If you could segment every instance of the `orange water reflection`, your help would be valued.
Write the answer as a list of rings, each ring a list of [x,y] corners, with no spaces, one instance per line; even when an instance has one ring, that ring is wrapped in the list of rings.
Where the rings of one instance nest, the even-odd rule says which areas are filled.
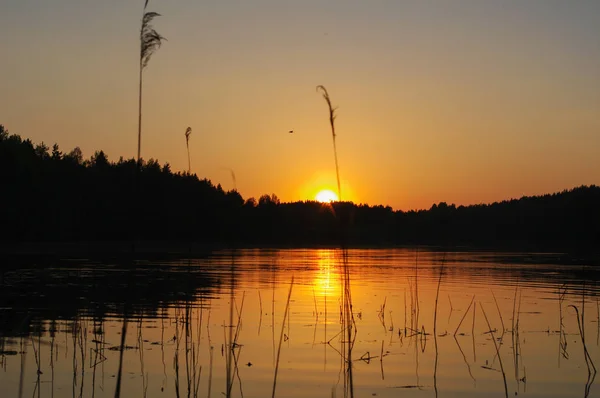
[[[335,297],[340,293],[339,266],[339,261],[338,256],[335,250],[327,249],[321,249],[317,251],[317,270],[314,275],[313,284],[317,297],[321,297],[326,296],[331,297]]]
[[[600,344],[599,304],[596,286],[587,279],[584,291],[581,275],[566,266],[534,265],[484,253],[455,253],[447,256],[440,289],[437,318],[437,351],[431,334],[441,254],[421,251],[415,271],[415,250],[350,250],[349,259],[353,287],[352,298],[357,331],[352,356],[355,396],[406,397],[434,396],[434,363],[439,359],[435,384],[440,396],[505,396],[498,358],[502,359],[510,395],[582,397],[589,381],[576,316],[570,305],[580,307],[586,302],[585,337],[591,357],[599,366]],[[160,274],[161,284],[175,283],[172,294],[166,288],[159,304],[155,300],[131,316],[124,355],[123,396],[172,397],[195,396],[220,396],[247,397],[271,396],[276,354],[282,336],[276,397],[294,397],[342,395],[340,376],[343,358],[340,352],[341,265],[339,250],[297,250],[242,251],[236,256],[232,274],[231,253],[215,254],[212,258],[169,263],[170,273]],[[0,304],[7,323],[0,330],[0,383],[3,396],[41,396],[76,396],[113,397],[119,358],[121,320],[101,313],[102,306],[117,308],[96,296],[115,289],[114,285],[101,290],[85,280],[104,266],[96,264],[67,283],[58,278],[48,285],[56,288],[42,291],[49,310],[25,307],[29,312],[11,310],[14,306],[37,302],[32,294],[27,302],[9,297]],[[65,290],[88,283],[92,290],[80,289],[79,316],[55,316],[54,302],[66,307],[71,303],[59,300]],[[414,293],[420,304],[418,328],[426,333],[405,332],[411,318],[411,297]],[[485,310],[500,346],[497,353],[481,309]],[[35,282],[36,276],[18,279],[7,273],[4,280],[19,283]],[[1,294],[34,290],[6,284]],[[292,274],[294,281],[288,316],[284,316]],[[157,289],[140,290],[140,299],[158,295]],[[590,383],[589,396],[598,396],[598,386]],[[519,333],[512,333],[515,307]],[[228,366],[228,349],[234,345],[234,357]],[[234,278],[233,306],[228,284]],[[211,276],[195,283],[191,275]],[[412,291],[418,274],[418,294]],[[561,289],[568,293],[559,301]]]

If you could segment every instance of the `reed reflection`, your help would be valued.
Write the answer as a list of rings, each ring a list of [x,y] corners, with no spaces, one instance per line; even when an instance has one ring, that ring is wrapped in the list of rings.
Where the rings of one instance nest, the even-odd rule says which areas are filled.
[[[153,309],[140,305],[144,300],[141,286],[135,286],[125,344],[121,345],[122,307],[113,302],[99,303],[101,288],[91,289],[90,277],[98,284],[119,269],[83,267],[72,278],[56,273],[66,283],[80,282],[82,286],[65,286],[62,291],[81,292],[83,298],[70,308],[52,309],[53,296],[46,297],[46,309],[39,309],[44,300],[34,297],[8,311],[9,302],[19,289],[8,285],[0,294],[2,319],[11,320],[0,327],[0,381],[6,396],[43,397],[68,396],[113,397],[121,348],[124,356],[121,396],[173,397],[220,396],[339,396],[393,396],[401,388],[403,396],[450,395],[460,391],[479,396],[490,391],[502,396],[525,393],[539,398],[552,391],[539,381],[551,376],[562,396],[576,397],[596,395],[595,370],[600,347],[597,343],[599,305],[596,284],[570,282],[571,271],[554,270],[556,276],[545,277],[531,270],[505,270],[504,279],[498,282],[497,266],[474,263],[471,269],[448,258],[443,266],[430,252],[422,251],[415,266],[415,251],[386,251],[376,258],[341,250],[272,251],[263,254],[223,251],[214,261],[190,260],[169,262],[170,271],[155,272],[166,264],[149,264],[145,271],[140,265],[133,275],[157,275],[174,290],[167,293],[167,286],[155,293],[164,299]],[[20,280],[9,271],[4,279],[19,287],[31,286],[44,292],[59,291],[62,286],[41,290],[29,276]],[[259,330],[260,323],[268,324],[274,311],[273,333]],[[212,288],[198,287],[197,281],[215,281]],[[259,268],[275,261],[278,266],[266,269]],[[156,284],[140,280],[147,288]],[[16,311],[32,305],[30,312]],[[29,269],[24,275],[37,275]],[[108,289],[120,285],[116,280]]]

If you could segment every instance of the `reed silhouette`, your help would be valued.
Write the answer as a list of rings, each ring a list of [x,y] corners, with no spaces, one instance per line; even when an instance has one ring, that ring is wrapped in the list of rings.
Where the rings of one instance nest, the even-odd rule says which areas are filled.
[[[191,135],[192,131],[191,127],[187,127],[187,128],[185,132],[186,143],[188,162],[188,174],[191,174],[191,163],[189,145],[189,139]]]
[[[162,45],[162,41],[166,39],[157,32],[152,25],[152,21],[161,14],[147,10],[149,0],[145,0],[140,31],[140,46],[139,69],[139,78],[138,121],[138,137],[137,162],[139,163],[141,159],[142,118],[142,105],[143,77],[143,73],[155,51]]]
[[[558,288],[558,294],[559,316],[559,346],[558,365],[560,368],[561,357],[567,360],[569,359],[569,356],[567,348],[568,344],[567,335],[565,329],[563,311],[563,304],[567,293],[567,289],[564,284]]]
[[[275,398],[276,394],[276,388],[280,357],[281,350],[281,346],[284,339],[284,331],[286,320],[289,316],[289,308],[290,302],[294,281],[293,275],[290,282],[290,287],[288,293],[286,304],[283,317],[280,336],[277,351],[275,363],[274,376],[272,390],[272,398]]]
[[[337,149],[336,144],[336,140],[335,121],[336,117],[335,112],[336,108],[333,107],[329,94],[326,88],[322,85],[318,85],[316,88],[317,92],[321,92],[328,106],[329,115],[329,119],[331,130],[335,163],[337,183],[338,193],[338,200],[342,201],[341,187],[340,180],[340,175],[339,171]]]
[[[582,310],[580,315],[578,307],[574,305],[569,305],[569,307],[573,308],[576,314],[577,318],[577,322],[578,330],[581,340],[584,354],[584,358],[588,372],[588,375],[595,375],[597,371],[595,365],[589,352],[587,346],[585,338],[585,326],[584,310],[584,306],[582,303]]]
[[[442,260],[442,264],[440,268],[439,275],[436,292],[435,301],[434,313],[433,328],[433,334],[435,351],[434,374],[433,372],[434,386],[435,396],[438,396],[437,380],[438,358],[438,350],[437,319],[438,307],[439,293],[443,275],[445,256]]]
[[[496,357],[498,358],[503,379],[505,394],[505,398],[508,398],[508,389],[507,385],[506,376],[501,356],[499,351],[499,347],[493,330],[483,307],[480,302],[480,307],[489,330],[490,336],[493,342],[496,353]]]
[[[336,117],[334,108],[327,90],[323,85],[318,85],[315,90],[321,93],[327,104],[329,113],[329,120],[332,138],[338,194],[338,202],[330,204],[331,208],[339,229],[339,245],[341,274],[340,286],[341,296],[340,321],[341,329],[339,334],[340,348],[338,352],[340,356],[343,376],[343,396],[353,398],[354,394],[353,362],[352,357],[357,331],[353,310],[351,279],[349,265],[347,239],[353,211],[351,207],[342,202],[342,196],[336,138],[335,121]],[[385,302],[381,309],[381,319],[385,330]],[[381,373],[383,378],[383,340],[382,342],[382,353],[380,357]],[[334,388],[332,394],[336,393]],[[327,323],[327,313],[325,323]]]
[[[498,382],[503,368],[510,376],[515,371],[515,378],[507,378],[507,387],[519,393],[527,391],[526,379],[531,369],[524,369],[524,353],[530,352],[531,344],[525,345],[536,330],[522,330],[526,324],[531,325],[531,319],[517,314],[527,314],[523,307],[533,304],[525,293],[527,287],[538,285],[545,276],[536,275],[526,268],[522,278],[518,272],[511,274],[512,281],[519,277],[520,283],[519,290],[515,294],[514,289],[508,294],[511,300],[502,300],[497,291],[492,292],[481,286],[477,287],[480,291],[488,291],[479,301],[470,303],[468,297],[458,298],[464,294],[459,292],[446,301],[443,295],[447,276],[451,279],[453,273],[458,271],[454,264],[436,268],[438,261],[436,257],[429,263],[425,260],[419,260],[419,286],[420,296],[429,291],[433,295],[421,302],[421,313],[418,331],[408,333],[409,337],[391,327],[393,311],[402,311],[402,299],[397,299],[399,295],[381,297],[378,302],[371,301],[361,294],[358,302],[351,302],[352,315],[348,314],[344,299],[345,289],[344,260],[340,252],[336,251],[335,268],[339,289],[336,297],[329,297],[335,309],[334,323],[339,320],[339,327],[335,326],[333,332],[325,333],[330,343],[323,345],[329,350],[336,350],[333,357],[328,353],[329,364],[340,365],[339,381],[335,391],[338,396],[342,396],[342,387],[345,396],[357,395],[364,387],[363,380],[365,375],[376,376],[369,381],[369,385],[379,395],[379,388],[392,388],[413,389],[436,392],[441,396],[453,392],[453,387],[445,383],[449,374],[447,364],[460,364],[466,380],[475,380],[478,371],[482,372],[481,368],[496,372]],[[144,396],[146,390],[148,396],[160,395],[157,391],[164,389],[165,396],[193,397],[204,396],[212,378],[212,372],[203,372],[203,367],[212,366],[212,342],[200,338],[200,332],[205,325],[210,330],[202,308],[207,308],[209,315],[211,304],[204,302],[202,296],[196,297],[201,292],[193,292],[194,284],[188,281],[206,269],[218,274],[215,279],[223,282],[227,287],[218,289],[218,284],[209,293],[219,301],[215,308],[222,308],[223,319],[227,318],[229,308],[232,321],[215,324],[223,338],[223,362],[229,361],[229,372],[226,365],[217,370],[217,379],[220,383],[229,374],[229,381],[217,393],[227,396],[229,389],[229,396],[257,395],[256,373],[242,372],[247,368],[239,369],[241,354],[246,353],[247,341],[243,341],[242,321],[259,322],[262,311],[251,313],[244,310],[245,292],[235,283],[238,279],[247,281],[245,277],[255,271],[241,271],[234,269],[234,284],[227,284],[231,279],[230,264],[217,254],[212,267],[197,267],[194,260],[171,260],[172,272],[183,277],[178,285],[169,283],[167,275],[157,273],[157,277],[167,285],[164,290],[172,290],[176,292],[171,301],[160,303],[154,309],[142,305],[136,300],[130,301],[130,336],[126,343],[136,342],[133,347],[125,345],[125,357],[123,363],[123,375],[121,397],[130,392],[135,395]],[[100,395],[99,383],[104,374],[101,366],[105,361],[111,370],[107,375],[115,375],[120,348],[118,330],[119,321],[114,319],[122,308],[114,303],[100,303],[104,296],[90,296],[90,292],[82,289],[66,288],[79,282],[100,288],[102,281],[97,274],[90,283],[91,274],[100,272],[89,268],[76,269],[67,267],[65,262],[56,266],[57,270],[64,269],[56,280],[42,281],[44,284],[55,285],[62,280],[63,285],[57,286],[54,294],[49,290],[40,291],[46,301],[52,302],[61,294],[80,295],[82,304],[76,308],[80,316],[67,319],[67,312],[57,313],[58,317],[54,321],[49,317],[52,312],[41,312],[40,316],[34,315],[29,330],[21,329],[13,335],[23,336],[23,351],[29,353],[22,358],[30,364],[24,369],[29,369],[32,373],[25,372],[22,396],[28,396],[46,396],[52,377],[52,369],[56,368],[57,386],[63,385],[65,378],[71,376],[74,396],[92,396],[96,390],[96,396]],[[274,378],[276,386],[275,396],[285,396],[290,390],[289,378],[282,382],[282,370],[290,367],[295,370],[295,357],[285,358],[283,347],[289,336],[294,336],[294,341],[289,347],[301,348],[302,344],[309,345],[313,332],[302,333],[302,327],[307,326],[303,320],[310,317],[314,320],[323,310],[322,303],[319,295],[312,291],[311,284],[306,285],[307,277],[312,274],[308,271],[295,279],[303,284],[295,283],[294,292],[298,285],[303,294],[294,295],[287,304],[286,298],[289,291],[281,292],[276,288],[274,299],[278,302],[286,303],[281,308],[279,319],[284,319],[275,328],[275,366],[279,365],[278,379]],[[442,325],[445,321],[443,310],[448,310],[450,300],[457,311],[465,313],[464,321],[458,331],[465,330],[466,319],[473,316],[472,312],[480,310],[486,319],[481,319],[482,323],[473,323],[469,333],[475,336],[487,335],[484,342],[480,341],[477,347],[489,345],[490,338],[498,345],[491,349],[496,353],[489,365],[473,367],[473,362],[467,359],[460,344],[462,337],[456,335],[454,343],[448,341]],[[597,307],[597,301],[584,298],[580,291],[584,287],[586,296],[597,293],[597,288],[580,280],[575,283],[568,282],[573,288],[570,295],[561,287],[560,291],[565,293],[563,305],[574,304],[577,310],[572,309],[575,316],[562,320],[573,330],[593,327],[594,333],[596,317],[589,319],[590,301]],[[512,354],[512,365],[506,360],[508,352],[500,330],[501,318],[506,311],[512,311],[513,306],[515,311],[514,330],[509,326],[504,336],[514,333],[514,350]],[[411,360],[415,360],[414,369],[417,381],[410,380],[411,384],[391,386],[397,378],[398,372],[404,377]],[[27,291],[35,281],[40,281],[43,269],[38,273],[21,272],[23,282],[16,289]],[[495,322],[483,312],[483,306],[496,305],[500,308]],[[585,387],[586,395],[593,396],[591,389],[595,378],[593,367],[590,362],[588,380]],[[356,323],[360,324],[359,320],[367,322],[371,336],[365,338],[357,337],[361,327],[356,327]],[[278,279],[286,272],[278,269],[278,264],[264,266],[274,273],[269,281]],[[68,351],[60,345],[60,338],[56,338],[57,345],[53,346],[54,334],[57,330],[64,331],[64,341],[68,343]],[[597,348],[589,346],[589,335],[584,334],[584,339],[578,340],[585,344],[590,357],[594,358]],[[173,361],[166,361],[171,365],[169,377],[174,383],[167,383],[164,356],[167,352]],[[260,367],[269,363],[268,358],[259,359],[253,356],[256,367],[252,371],[265,371]],[[549,332],[543,335],[549,345],[559,340],[559,333]],[[18,269],[5,272],[5,287],[9,287]],[[263,382],[260,391],[261,395],[273,393],[268,379],[265,384],[263,372]],[[153,271],[146,274],[138,274],[139,269],[134,274],[139,283],[150,279]],[[562,310],[553,305],[544,307],[552,310],[551,316],[559,320]],[[356,357],[354,344],[356,340],[356,347],[370,346],[364,355]],[[102,311],[94,312],[93,309],[105,305],[112,308],[112,312],[104,315]],[[410,275],[411,279],[414,275],[414,265],[406,263],[403,271]],[[353,270],[353,252],[349,251],[347,261],[349,270]],[[568,372],[577,371],[577,364],[571,361],[562,365],[569,366]],[[535,360],[536,369],[532,373],[539,373],[540,369],[546,369],[547,363],[541,364]],[[9,357],[9,375],[11,371],[10,365],[19,364],[16,350],[14,360]],[[263,336],[264,347],[260,347],[262,351],[270,345],[270,336]],[[126,274],[121,271],[117,276],[123,286],[127,285],[123,279]],[[160,341],[150,342],[146,339],[146,331]],[[253,293],[255,301],[255,308],[259,308],[261,298]],[[108,362],[102,352],[105,345],[110,353]],[[493,267],[493,273],[489,277],[493,279],[502,272]],[[0,347],[10,350],[0,334]],[[7,303],[4,292],[0,291],[0,303]],[[507,289],[506,285],[498,284],[498,288],[506,295]],[[169,333],[176,337],[167,342],[164,335]],[[453,353],[448,350],[453,343],[459,349]],[[39,304],[38,300],[25,303],[33,305],[34,310]],[[397,359],[399,355],[407,355],[400,365]],[[16,397],[18,377],[14,377],[14,389]],[[148,376],[161,373],[165,373],[165,378]],[[386,337],[391,328],[390,341],[387,347]],[[369,268],[358,269],[358,273],[369,272]],[[313,355],[325,355],[319,350],[314,350]],[[536,388],[540,381],[533,378],[532,382]],[[378,381],[378,372],[387,385]],[[105,290],[116,290],[114,285],[109,285]],[[155,345],[161,345],[160,350],[151,351]],[[247,258],[239,261],[239,265],[246,264]],[[582,311],[581,302],[585,302],[586,311]],[[372,364],[378,369],[364,369]],[[564,372],[559,369],[555,369],[557,376]],[[473,384],[474,392],[482,388]],[[499,392],[503,388],[498,384],[495,392]],[[118,272],[112,266],[108,273]],[[147,285],[141,292],[153,289]],[[378,325],[383,321],[387,327],[382,328]],[[267,281],[261,277],[260,287]],[[18,375],[18,366],[15,366],[14,375]],[[581,367],[581,375],[585,374],[585,367]],[[62,355],[55,356],[59,348]],[[541,339],[542,335],[536,335],[536,340]],[[407,256],[414,256],[411,252],[406,252]],[[563,275],[571,275],[565,269]],[[232,292],[234,300],[228,300]],[[587,317],[581,317],[582,313],[588,313]],[[351,331],[350,340],[348,336],[349,326]],[[65,276],[70,274],[74,277],[69,279]],[[165,321],[171,322],[169,326],[165,326]],[[168,300],[165,296],[161,294],[161,299]],[[36,374],[37,369],[41,371],[41,375]],[[430,378],[433,372],[433,385]],[[571,333],[568,338],[575,339]],[[247,383],[246,378],[250,378],[251,382]],[[251,323],[253,332],[255,323]],[[0,332],[6,328],[2,325]],[[153,333],[150,328],[157,329]],[[535,363],[530,362],[528,368]],[[358,379],[362,383],[356,385]],[[242,381],[246,382],[242,389]],[[458,318],[452,325],[459,322]],[[110,327],[105,327],[105,321]],[[39,385],[36,381],[39,375]],[[60,389],[54,392],[60,394]],[[400,340],[393,341],[396,337]],[[175,377],[171,379],[173,372]]]

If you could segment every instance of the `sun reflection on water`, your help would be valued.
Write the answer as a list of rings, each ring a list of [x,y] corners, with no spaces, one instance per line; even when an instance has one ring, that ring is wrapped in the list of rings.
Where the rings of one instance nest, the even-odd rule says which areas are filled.
[[[337,265],[336,250],[326,249],[320,249],[317,253],[317,259],[318,269],[314,276],[314,282],[315,294],[319,297],[336,295],[340,291],[339,286],[339,271]]]
[[[514,395],[577,397],[598,395],[594,377],[588,368],[578,324],[581,320],[589,343],[586,348],[598,367],[600,328],[595,320],[599,294],[592,266],[585,268],[592,281],[582,278],[567,264],[548,265],[546,256],[538,256],[539,266],[530,262],[537,257],[524,253],[524,261],[499,262],[497,254],[464,252],[447,259],[440,283],[441,253],[424,250],[419,253],[417,277],[414,249],[349,250],[346,260],[352,272],[352,316],[344,308],[344,261],[340,249],[241,251],[236,260],[236,282],[233,298],[229,289],[231,270],[228,257],[220,256],[190,261],[183,273],[180,259],[149,263],[147,269],[138,269],[139,283],[150,282],[130,291],[130,329],[122,346],[122,276],[131,269],[100,262],[82,261],[77,269],[65,260],[49,271],[32,264],[18,273],[7,272],[0,298],[15,304],[14,309],[0,312],[10,322],[0,323],[0,383],[3,396],[53,396],[72,388],[81,396],[114,397],[121,347],[123,351],[123,396],[146,395],[150,398],[207,395],[225,389],[233,397],[246,396],[271,396],[278,344],[281,339],[277,397],[332,396],[394,396],[419,397],[425,394],[464,396]],[[419,319],[411,327],[411,296],[416,296],[416,276],[418,280]],[[67,307],[61,295],[67,290],[83,300],[72,300],[74,307]],[[592,316],[579,318],[573,305],[583,311],[583,298]],[[25,301],[20,298],[23,291],[38,292]],[[289,302],[291,274],[296,278]],[[506,373],[508,389],[504,387],[502,371]],[[110,282],[106,290],[92,289]],[[509,326],[515,308],[517,320]]]

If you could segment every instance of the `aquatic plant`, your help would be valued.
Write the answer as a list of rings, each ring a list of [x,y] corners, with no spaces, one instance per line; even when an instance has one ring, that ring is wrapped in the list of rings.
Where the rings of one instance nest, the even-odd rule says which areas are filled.
[[[502,334],[504,334],[505,330],[505,326],[501,311],[500,310],[496,297],[492,289],[491,292],[491,293],[494,300],[499,317],[501,322],[502,328]]]
[[[569,355],[567,349],[568,342],[567,339],[567,335],[565,329],[563,313],[562,309],[565,297],[567,292],[567,288],[564,283],[562,286],[558,288],[558,294],[559,316],[559,353],[558,362],[560,367],[560,361],[561,357],[569,360]]]
[[[440,270],[438,282],[436,291],[434,312],[433,327],[433,331],[435,354],[434,371],[433,375],[435,396],[438,397],[437,380],[438,358],[438,352],[437,329],[437,319],[438,305],[439,293],[443,274],[445,257],[443,258]]]
[[[474,302],[475,295],[473,295],[473,296],[470,303],[462,317],[457,327],[454,332],[454,336],[456,336],[464,320],[469,312],[470,309]]]
[[[157,32],[152,25],[152,21],[161,14],[150,11],[146,11],[149,0],[145,0],[140,32],[140,48],[139,71],[139,100],[138,123],[138,138],[137,159],[138,165],[141,157],[141,143],[142,121],[142,100],[143,78],[143,72],[155,51],[161,46],[162,41],[166,39]]]
[[[582,311],[580,317],[579,309],[574,305],[568,305],[575,310],[579,334],[581,339],[582,344],[584,353],[584,357],[589,374],[593,374],[595,375],[597,371],[587,347],[585,336],[584,310],[582,304]]]
[[[294,277],[292,276],[288,293],[285,310],[284,309],[284,314],[278,347],[277,352],[273,383],[272,390],[272,398],[275,398],[276,387],[280,355],[282,342],[283,342],[286,319],[288,317],[289,307],[292,292],[294,281]]]
[[[348,249],[344,247],[342,241],[342,261],[343,279],[342,283],[343,293],[342,330],[346,330],[346,338],[342,335],[341,339],[342,343],[343,363],[345,363],[344,376],[344,397],[354,397],[353,371],[352,356],[352,352],[357,332],[356,324],[352,310],[353,306],[351,291],[351,284],[348,255]]]
[[[185,132],[186,144],[188,159],[188,173],[191,174],[191,164],[189,146],[189,138],[192,132],[192,131],[191,127],[187,127],[186,131]]]
[[[505,397],[508,398],[508,389],[506,380],[506,376],[503,365],[502,359],[499,352],[499,348],[494,335],[494,331],[493,331],[488,319],[485,311],[482,304],[480,302],[480,307],[483,313],[486,322],[488,326],[489,332],[494,345],[495,350],[499,361],[501,371],[503,378],[505,393]]]
[[[222,167],[222,169],[229,171],[233,183],[234,189],[234,191],[237,191],[237,182],[235,173],[233,169],[226,167]]]
[[[338,189],[338,198],[340,202],[342,201],[341,188],[339,170],[337,152],[336,144],[335,119],[336,118],[335,111],[337,109],[332,106],[331,100],[327,90],[323,85],[317,85],[316,89],[318,93],[320,91],[324,98],[327,103],[329,112],[329,118],[331,129],[333,144],[335,162],[337,183]]]

